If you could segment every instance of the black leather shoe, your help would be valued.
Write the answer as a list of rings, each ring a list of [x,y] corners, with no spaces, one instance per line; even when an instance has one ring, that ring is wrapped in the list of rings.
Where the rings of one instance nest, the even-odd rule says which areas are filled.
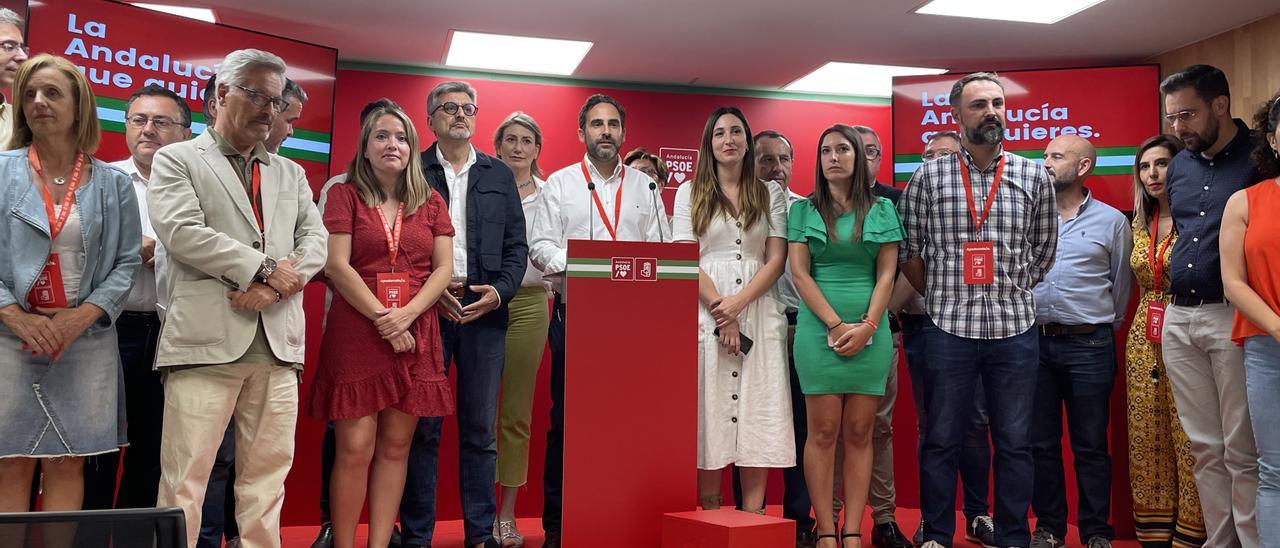
[[[561,545],[560,540],[560,533],[545,532],[545,539],[542,548],[560,548]]]
[[[393,525],[393,530],[390,537],[389,541],[388,548],[401,548],[403,544],[403,537],[398,525]]]
[[[797,531],[796,538],[796,548],[815,548],[817,542],[816,533],[810,529],[801,529]]]
[[[322,523],[318,535],[311,545],[311,548],[332,548],[333,544],[333,538],[332,523]]]
[[[872,535],[872,545],[877,547],[888,548],[913,548],[913,544],[902,532],[894,520],[881,524],[877,525],[873,528]]]

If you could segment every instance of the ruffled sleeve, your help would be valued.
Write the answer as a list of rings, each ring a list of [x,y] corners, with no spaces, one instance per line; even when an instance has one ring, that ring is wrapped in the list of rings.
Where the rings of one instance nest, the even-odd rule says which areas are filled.
[[[354,234],[356,207],[358,202],[360,202],[353,184],[345,183],[340,183],[334,185],[329,189],[323,214],[323,220],[325,227],[331,234],[341,233]]]
[[[455,236],[455,229],[448,211],[448,207],[440,193],[432,190],[428,199],[429,203],[425,205],[430,209],[432,215],[431,220],[433,236],[437,237],[442,236],[447,236],[451,237]]]
[[[864,242],[883,243],[890,243],[902,241],[905,236],[905,231],[895,208],[889,199],[878,196],[864,219],[862,238]]]
[[[826,228],[820,215],[809,199],[805,199],[797,202],[791,206],[787,227],[788,241],[808,244],[811,257],[817,257],[824,252],[828,242],[828,236]]]

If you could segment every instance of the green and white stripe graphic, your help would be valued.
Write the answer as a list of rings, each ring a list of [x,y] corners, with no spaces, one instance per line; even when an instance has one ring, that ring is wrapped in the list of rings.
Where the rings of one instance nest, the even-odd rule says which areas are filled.
[[[612,278],[612,258],[569,258],[567,268],[568,277],[591,278]],[[657,279],[698,279],[698,261],[670,260],[657,260]],[[617,257],[621,258],[634,258],[632,257]],[[643,259],[644,257],[633,257]]]
[[[1104,147],[1097,149],[1098,159],[1093,175],[1123,175],[1132,174],[1137,147]],[[894,182],[901,182],[909,181],[913,173],[923,162],[920,154],[903,154],[894,156]],[[1031,159],[1039,163],[1043,162],[1044,149],[1038,150],[1007,150],[1012,153],[1025,158]]]
[[[294,135],[286,139],[279,152],[280,155],[294,160],[304,160],[325,163],[329,163],[330,149],[330,134],[310,131],[295,128]],[[102,130],[120,133],[125,133],[125,124],[127,101],[106,97],[97,96],[97,112]],[[202,113],[192,111],[192,134],[197,135],[203,133],[206,127],[205,119]]]

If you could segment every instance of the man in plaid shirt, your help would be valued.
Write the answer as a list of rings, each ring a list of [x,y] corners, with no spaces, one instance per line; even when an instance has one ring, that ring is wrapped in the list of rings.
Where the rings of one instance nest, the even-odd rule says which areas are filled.
[[[1029,433],[1039,349],[1032,289],[1051,268],[1056,250],[1058,217],[1051,178],[1041,165],[1003,150],[1005,104],[1003,88],[996,74],[976,72],[955,82],[949,100],[963,140],[961,152],[923,165],[914,174],[898,207],[908,235],[900,250],[901,271],[926,300],[926,308],[934,325],[927,332],[923,386],[916,387],[929,415],[920,460],[925,548],[950,546],[954,528],[954,507],[958,458],[975,395],[975,383],[980,375],[990,417],[990,433],[994,447],[995,498],[994,511],[997,546],[1028,547],[1030,535],[1026,517],[1032,494],[1033,470]]]

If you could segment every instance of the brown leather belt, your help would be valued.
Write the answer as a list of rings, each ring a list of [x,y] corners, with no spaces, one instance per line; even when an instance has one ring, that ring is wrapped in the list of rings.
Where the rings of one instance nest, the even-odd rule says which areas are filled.
[[[1091,333],[1100,328],[1102,324],[1067,325],[1055,323],[1051,323],[1038,326],[1041,335],[1053,337],[1056,336],[1075,335]]]

